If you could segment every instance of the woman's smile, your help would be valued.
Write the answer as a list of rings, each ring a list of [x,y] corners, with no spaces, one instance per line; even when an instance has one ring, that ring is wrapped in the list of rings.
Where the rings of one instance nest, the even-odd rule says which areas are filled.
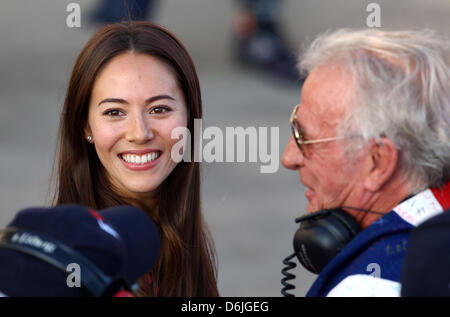
[[[126,168],[136,171],[146,170],[154,167],[159,161],[160,156],[161,158],[162,151],[152,150],[147,150],[149,151],[142,154],[132,153],[135,151],[125,152],[118,155],[121,160]]]

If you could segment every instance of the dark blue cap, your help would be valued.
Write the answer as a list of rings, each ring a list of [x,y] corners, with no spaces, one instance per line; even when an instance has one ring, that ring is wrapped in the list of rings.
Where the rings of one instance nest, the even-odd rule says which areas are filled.
[[[412,230],[410,240],[401,275],[401,296],[410,297],[450,297],[450,209],[440,214],[431,218]]]
[[[127,206],[112,207],[98,212],[88,208],[77,205],[62,205],[52,208],[29,208],[19,212],[6,229],[16,228],[42,234],[69,247],[93,264],[104,274],[112,278],[121,277],[129,284],[134,283],[141,276],[148,272],[158,257],[160,245],[160,238],[157,228],[148,215],[135,207]],[[83,296],[87,293],[81,288],[67,286],[67,275],[59,269],[40,259],[16,250],[0,247],[0,291],[9,296]]]

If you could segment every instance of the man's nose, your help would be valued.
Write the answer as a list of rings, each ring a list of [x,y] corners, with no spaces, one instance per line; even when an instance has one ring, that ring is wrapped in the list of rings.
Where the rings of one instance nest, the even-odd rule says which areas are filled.
[[[135,143],[142,144],[147,142],[155,136],[149,122],[148,118],[145,118],[145,116],[140,114],[134,116],[129,122],[128,124],[126,138],[129,142],[133,142]]]
[[[302,163],[303,165],[303,160],[304,158],[293,136],[291,135],[285,148],[282,158],[282,163],[284,167],[288,169],[295,170],[299,168]]]

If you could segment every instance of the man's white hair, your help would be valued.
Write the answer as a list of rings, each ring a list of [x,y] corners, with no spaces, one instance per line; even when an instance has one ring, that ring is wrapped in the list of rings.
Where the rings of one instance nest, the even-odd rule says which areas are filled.
[[[313,69],[326,63],[338,63],[351,73],[356,88],[355,105],[346,114],[338,127],[338,136],[360,135],[363,142],[348,142],[354,145],[348,149],[350,153],[356,149],[355,144],[364,145],[370,140],[386,137],[394,142],[400,153],[400,165],[407,178],[411,193],[416,193],[430,186],[439,186],[450,180],[450,96],[449,41],[441,38],[431,31],[406,31],[354,30],[343,29],[318,36],[300,57],[298,65],[301,72],[309,72]]]

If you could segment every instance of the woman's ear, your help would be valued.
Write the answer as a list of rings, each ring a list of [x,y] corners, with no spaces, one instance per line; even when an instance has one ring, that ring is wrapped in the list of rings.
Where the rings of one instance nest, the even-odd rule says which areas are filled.
[[[88,121],[85,125],[84,130],[84,138],[87,139],[88,139],[90,136],[92,140],[92,132],[89,124]]]
[[[384,137],[378,142],[373,142],[373,143],[369,152],[371,165],[370,170],[365,180],[364,185],[366,189],[373,192],[378,190],[393,177],[398,167],[399,151],[393,141],[388,138]]]

